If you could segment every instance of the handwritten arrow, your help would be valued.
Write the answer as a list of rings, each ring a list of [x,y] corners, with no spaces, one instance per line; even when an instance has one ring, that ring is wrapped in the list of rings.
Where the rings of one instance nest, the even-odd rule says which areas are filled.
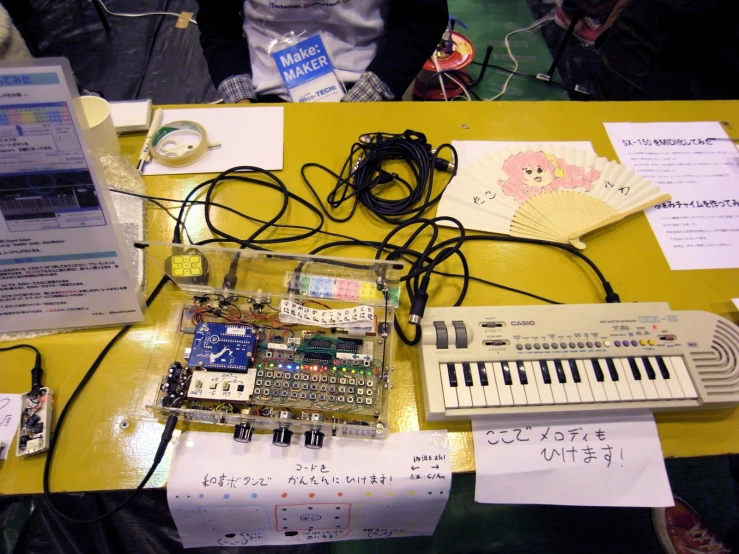
[[[411,470],[415,470],[419,469],[420,466],[411,466]]]
[[[439,469],[439,465],[434,465],[436,466],[431,466],[433,470],[434,469]]]

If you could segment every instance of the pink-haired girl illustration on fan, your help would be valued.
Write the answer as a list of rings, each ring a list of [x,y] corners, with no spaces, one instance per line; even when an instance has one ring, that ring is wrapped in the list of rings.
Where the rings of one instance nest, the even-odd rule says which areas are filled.
[[[543,192],[561,189],[573,189],[581,186],[588,192],[591,188],[592,184],[599,176],[599,172],[590,167],[586,168],[570,165],[564,160],[540,151],[526,151],[511,156],[504,162],[503,169],[509,177],[506,181],[497,181],[506,195],[513,196],[515,201],[522,203],[528,199]]]

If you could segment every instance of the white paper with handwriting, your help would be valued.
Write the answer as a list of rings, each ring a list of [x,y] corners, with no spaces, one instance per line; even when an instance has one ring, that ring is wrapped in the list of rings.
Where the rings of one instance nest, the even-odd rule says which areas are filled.
[[[7,459],[11,444],[18,428],[21,410],[21,395],[17,394],[0,394],[0,441],[4,446],[0,452],[0,459]]]
[[[169,507],[185,548],[208,546],[253,546],[315,543],[328,541],[396,537],[432,534],[447,502],[451,481],[451,467],[446,431],[394,433],[386,440],[372,440],[326,437],[323,449],[313,450],[302,447],[302,435],[296,433],[292,446],[285,448],[272,446],[271,435],[255,434],[250,444],[234,442],[229,434],[218,432],[185,432],[178,440],[172,461],[167,489]]]
[[[485,503],[644,507],[673,506],[673,500],[653,415],[648,410],[623,413],[553,414],[472,421],[477,471],[475,501]]]

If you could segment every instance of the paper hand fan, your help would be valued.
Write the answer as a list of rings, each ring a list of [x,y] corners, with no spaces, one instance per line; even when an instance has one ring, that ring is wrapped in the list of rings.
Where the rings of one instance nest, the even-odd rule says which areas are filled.
[[[451,216],[461,221],[466,228],[570,244],[582,249],[586,246],[580,239],[582,235],[622,219],[627,216],[670,199],[655,186],[635,173],[628,167],[598,156],[594,153],[561,145],[531,144],[497,151],[476,160],[458,173],[447,187],[439,203],[437,216]]]

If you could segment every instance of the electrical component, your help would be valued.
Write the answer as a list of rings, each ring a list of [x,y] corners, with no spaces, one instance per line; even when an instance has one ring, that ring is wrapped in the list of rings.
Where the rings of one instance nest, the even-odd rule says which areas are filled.
[[[164,271],[176,282],[180,284],[207,285],[209,278],[209,269],[207,259],[199,254],[198,250],[189,249],[180,254],[175,254],[166,258]]]
[[[256,342],[256,335],[253,326],[203,322],[196,327],[195,334],[188,360],[188,365],[203,367],[207,369],[226,369],[230,371],[241,371],[246,372],[253,354]]]
[[[52,420],[52,414],[53,392],[44,386],[35,391],[31,391],[21,396],[21,416],[19,424],[17,449],[16,454],[20,457],[29,456],[47,451],[50,444],[51,431],[49,427]]]

